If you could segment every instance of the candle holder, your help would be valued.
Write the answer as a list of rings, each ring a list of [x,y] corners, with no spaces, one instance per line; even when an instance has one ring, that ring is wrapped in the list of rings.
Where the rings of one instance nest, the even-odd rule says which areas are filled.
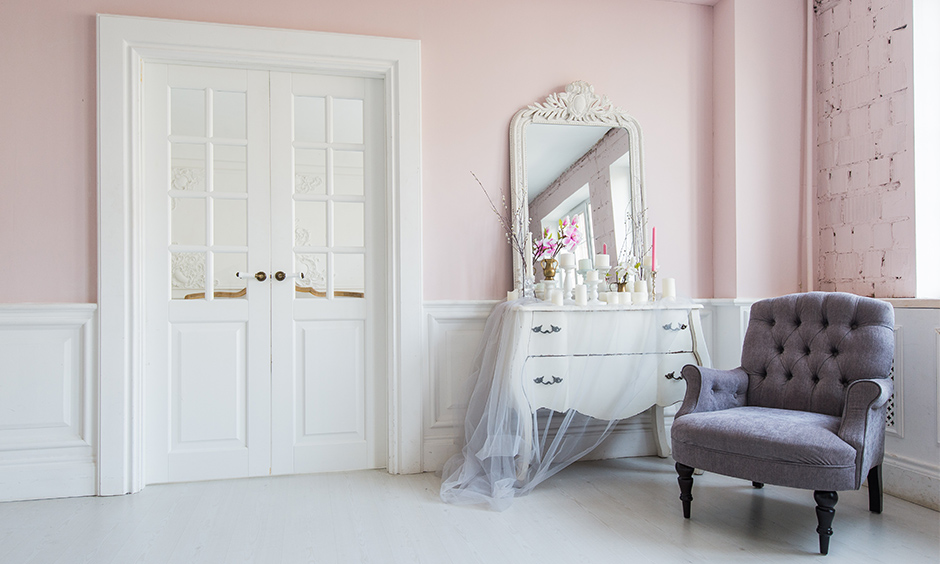
[[[576,267],[573,263],[564,267],[565,272],[564,285],[564,295],[566,304],[570,303],[571,304],[575,303],[574,296],[574,289],[576,285],[576,281],[575,277]]]
[[[656,302],[656,271],[651,269],[650,274],[650,295],[649,302]]]
[[[600,280],[593,280],[591,281],[587,281],[586,283],[588,287],[588,303],[595,305],[600,303],[599,296],[598,287],[601,282]]]

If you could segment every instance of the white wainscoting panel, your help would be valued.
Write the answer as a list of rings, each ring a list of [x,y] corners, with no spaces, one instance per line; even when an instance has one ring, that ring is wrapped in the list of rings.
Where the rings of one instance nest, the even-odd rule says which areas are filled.
[[[450,456],[456,452],[457,436],[461,432],[470,392],[470,369],[482,337],[486,320],[497,301],[441,301],[425,303],[426,333],[426,343],[427,351],[425,355],[426,382],[423,463],[423,471],[438,471]]]
[[[895,340],[896,347],[893,375],[895,386],[893,401],[892,425],[886,436],[884,470],[884,492],[935,510],[940,510],[940,329],[940,310],[935,304],[922,300],[889,300],[894,304],[896,321]]]
[[[91,304],[0,305],[0,501],[96,495],[95,436],[96,360],[95,305]]]

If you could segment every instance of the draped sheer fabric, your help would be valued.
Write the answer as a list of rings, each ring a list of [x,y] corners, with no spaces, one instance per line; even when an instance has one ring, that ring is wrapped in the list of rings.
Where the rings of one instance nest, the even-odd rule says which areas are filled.
[[[472,365],[470,381],[473,387],[463,428],[461,450],[447,461],[442,472],[441,498],[444,502],[458,504],[483,504],[500,511],[509,507],[515,497],[527,494],[534,487],[592,451],[606,439],[622,417],[632,416],[661,401],[662,392],[657,392],[664,355],[641,354],[645,351],[665,351],[684,348],[675,342],[684,333],[672,329],[676,319],[687,318],[691,302],[672,299],[642,306],[553,307],[532,298],[497,304],[487,320],[482,340]],[[527,324],[540,315],[574,317],[569,333],[555,341],[564,350],[532,349],[540,331]],[[562,411],[529,407],[532,400],[539,405],[572,406]],[[672,391],[670,397],[685,389],[684,382],[668,381],[668,385],[682,386]],[[553,376],[565,385],[550,386]],[[674,363],[687,357],[670,357]],[[681,400],[681,393],[669,402]],[[631,310],[624,316],[620,310]]]

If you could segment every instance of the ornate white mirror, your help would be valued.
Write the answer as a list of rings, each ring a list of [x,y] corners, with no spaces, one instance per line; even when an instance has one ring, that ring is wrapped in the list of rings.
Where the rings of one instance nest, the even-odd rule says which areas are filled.
[[[537,240],[546,226],[556,230],[560,217],[581,215],[586,241],[574,251],[578,258],[591,258],[606,245],[613,265],[626,255],[643,256],[647,248],[641,129],[636,120],[619,108],[612,106],[606,96],[598,97],[589,83],[577,81],[568,85],[565,91],[551,94],[544,101],[530,105],[515,114],[510,127],[510,156],[512,209],[520,209],[525,215],[523,225],[527,225]],[[514,253],[514,280],[517,291],[523,287],[523,262],[518,253]]]

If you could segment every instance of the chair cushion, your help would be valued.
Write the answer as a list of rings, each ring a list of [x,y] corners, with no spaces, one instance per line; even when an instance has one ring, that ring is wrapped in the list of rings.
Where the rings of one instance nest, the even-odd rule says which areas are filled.
[[[692,413],[676,419],[671,430],[674,457],[678,462],[701,469],[760,482],[810,489],[855,489],[856,450],[837,436],[837,432],[841,421],[839,417],[817,413],[765,407],[746,406],[711,412]]]

